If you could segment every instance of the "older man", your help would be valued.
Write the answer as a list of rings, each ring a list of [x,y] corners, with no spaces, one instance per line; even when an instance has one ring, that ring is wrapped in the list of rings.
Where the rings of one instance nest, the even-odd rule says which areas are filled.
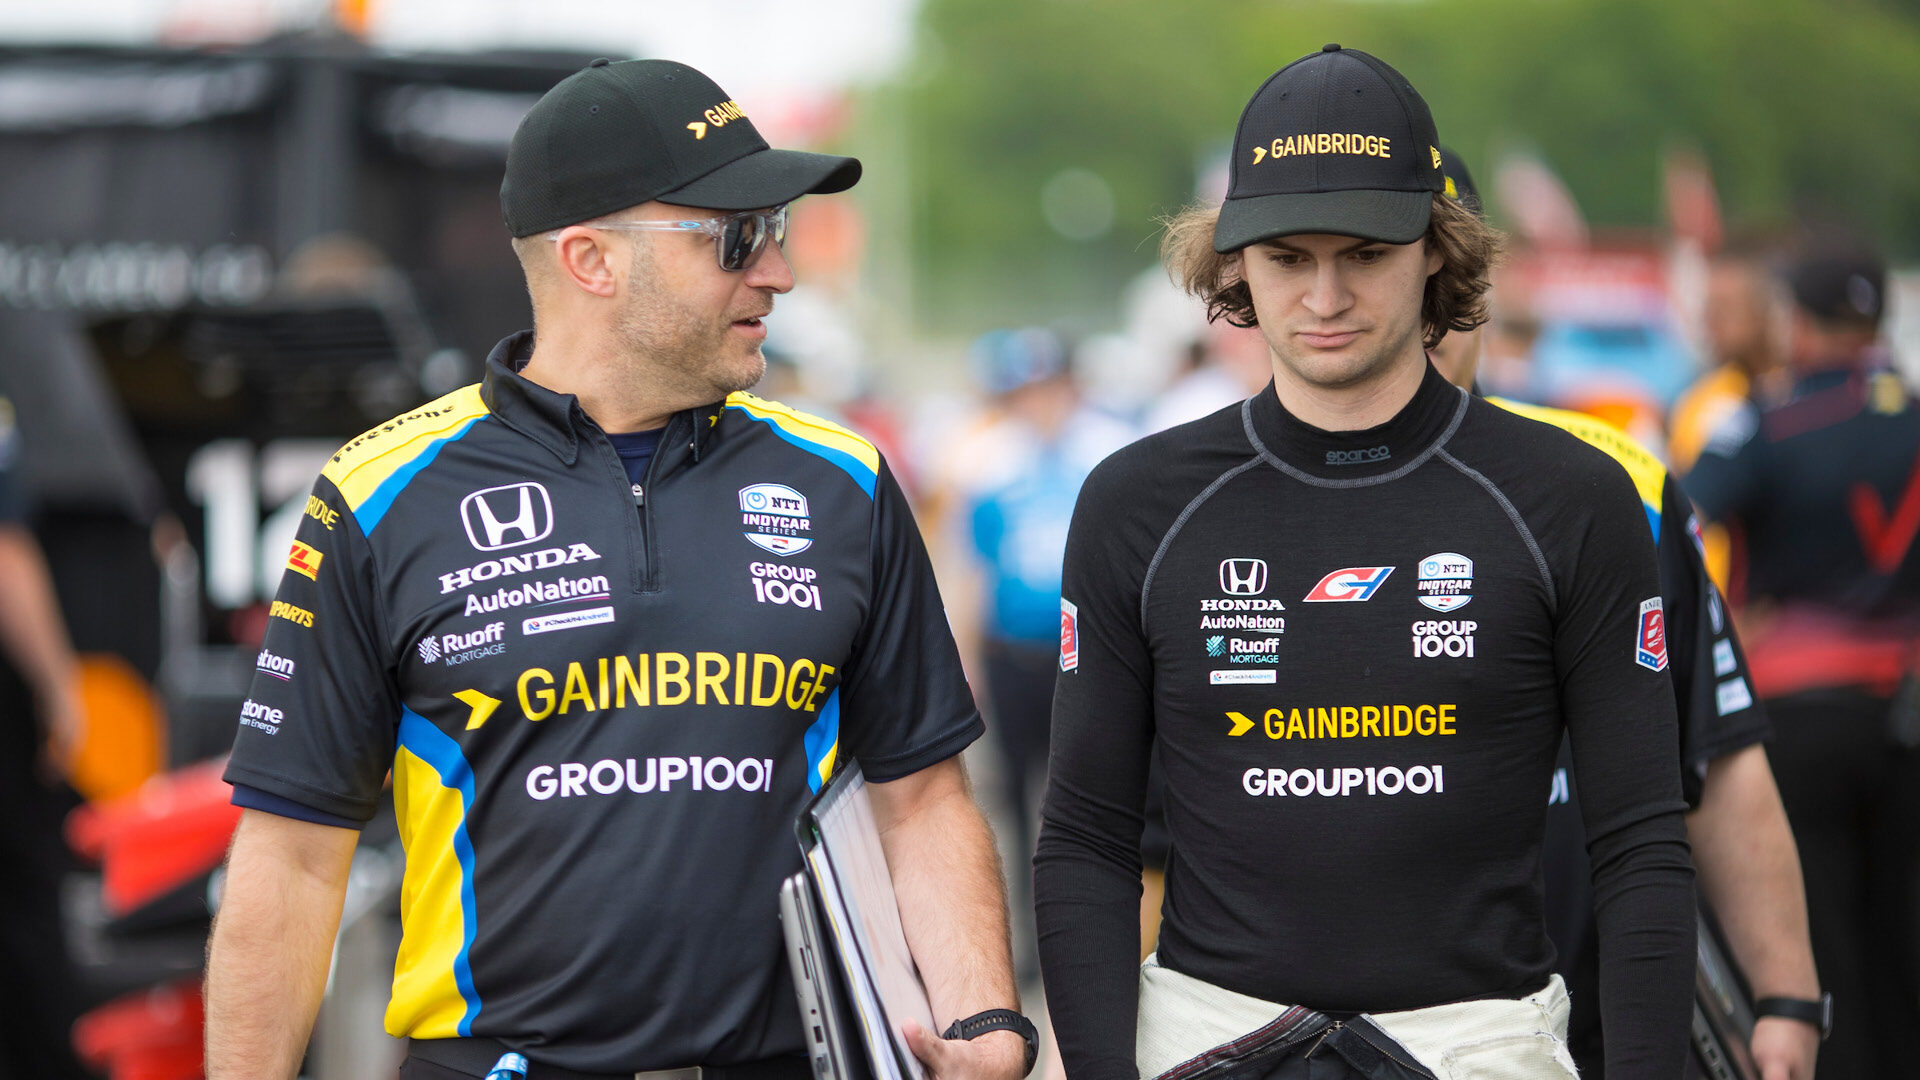
[[[243,807],[207,975],[209,1077],[292,1077],[320,995],[356,826],[371,817],[390,767],[407,862],[389,1032],[413,1038],[405,1077],[481,1076],[518,1053],[531,1080],[659,1074],[725,1080],[800,1080],[809,1074],[775,916],[778,883],[800,866],[791,831],[796,812],[842,760],[858,757],[870,781],[909,939],[940,1022],[992,1010],[986,1021],[907,1037],[937,1078],[1018,1080],[1032,1031],[1015,1013],[1000,868],[956,754],[981,733],[919,537],[892,473],[869,441],[827,422],[745,393],[763,374],[764,319],[794,279],[781,250],[788,201],[853,185],[858,161],[768,148],[741,107],[707,77],[679,63],[598,61],[552,89],[524,119],[512,143],[501,200],[533,301],[535,329],[500,342],[481,381],[361,435],[333,457],[317,483],[289,562],[227,774]]]

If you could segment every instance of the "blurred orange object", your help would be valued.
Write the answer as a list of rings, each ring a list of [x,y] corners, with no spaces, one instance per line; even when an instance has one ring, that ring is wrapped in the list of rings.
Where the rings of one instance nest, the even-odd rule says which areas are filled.
[[[159,986],[122,996],[85,1014],[73,1025],[72,1040],[76,1052],[90,1066],[104,1071],[110,1080],[198,1080],[204,1069],[203,1037],[204,1007],[198,978]]]
[[[80,659],[79,688],[87,729],[68,766],[68,779],[76,790],[89,800],[100,801],[127,795],[161,770],[166,724],[158,699],[145,679],[123,658],[110,654],[88,654]]]
[[[242,811],[230,803],[231,789],[221,778],[225,759],[218,759],[150,779],[133,793],[112,800],[84,805],[69,815],[66,828],[68,842],[78,853],[101,862],[103,874],[102,895],[108,914],[119,918],[219,865]]]
[[[371,0],[336,0],[334,7],[334,18],[336,26],[341,30],[358,38],[365,39],[368,33],[371,16]]]

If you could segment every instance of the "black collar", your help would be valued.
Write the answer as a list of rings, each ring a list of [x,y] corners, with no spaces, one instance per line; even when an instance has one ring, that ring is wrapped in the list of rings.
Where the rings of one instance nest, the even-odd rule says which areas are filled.
[[[582,433],[602,430],[587,416],[574,395],[557,393],[519,374],[533,354],[534,332],[526,329],[501,340],[489,354],[481,386],[482,399],[492,415],[512,429],[540,444],[569,467],[577,461]],[[696,462],[717,431],[716,419],[725,402],[683,411],[668,422],[662,445],[687,421],[693,432],[689,447]]]
[[[1394,417],[1380,425],[1365,430],[1330,432],[1313,427],[1293,416],[1280,403],[1272,383],[1246,403],[1243,413],[1249,439],[1274,466],[1309,483],[1343,486],[1351,482],[1377,482],[1399,476],[1438,450],[1460,423],[1470,397],[1446,381],[1430,363],[1414,396]]]

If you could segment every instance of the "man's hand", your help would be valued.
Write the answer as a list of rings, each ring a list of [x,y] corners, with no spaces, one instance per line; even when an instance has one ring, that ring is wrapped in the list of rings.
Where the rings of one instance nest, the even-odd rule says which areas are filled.
[[[46,779],[53,781],[66,775],[85,737],[86,715],[76,676],[41,688],[37,695],[44,738],[40,766]]]
[[[1761,1017],[1756,1023],[1750,1046],[1753,1058],[1762,1080],[1812,1080],[1820,1038],[1818,1030],[1806,1022],[1780,1017]]]
[[[1700,807],[1687,818],[1701,890],[1717,916],[1736,960],[1758,997],[1779,996],[1807,999],[1819,997],[1820,987],[1810,944],[1800,865],[1794,841],[1763,746],[1755,744],[1709,761]],[[1750,1046],[1763,1080],[1809,1080],[1813,1075],[1820,1034],[1810,1024],[1785,1018],[1767,1017],[1758,1020]]]
[[[1021,1080],[1025,1072],[1026,1041],[1015,1031],[1000,1030],[987,1032],[972,1040],[942,1038],[921,1028],[915,1021],[908,1018],[901,1027],[910,1049],[928,1070],[931,1080]]]

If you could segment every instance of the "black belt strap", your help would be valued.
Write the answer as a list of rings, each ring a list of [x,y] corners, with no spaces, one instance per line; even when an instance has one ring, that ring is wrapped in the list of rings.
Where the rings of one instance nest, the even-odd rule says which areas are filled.
[[[589,1073],[529,1060],[526,1080],[631,1080],[636,1077],[648,1078],[651,1071],[664,1074],[679,1073],[702,1080],[813,1080],[807,1058],[800,1055],[789,1055],[724,1066],[700,1066],[695,1069],[645,1071],[634,1073]],[[408,1056],[482,1078],[509,1049],[496,1040],[485,1038],[410,1040]]]

